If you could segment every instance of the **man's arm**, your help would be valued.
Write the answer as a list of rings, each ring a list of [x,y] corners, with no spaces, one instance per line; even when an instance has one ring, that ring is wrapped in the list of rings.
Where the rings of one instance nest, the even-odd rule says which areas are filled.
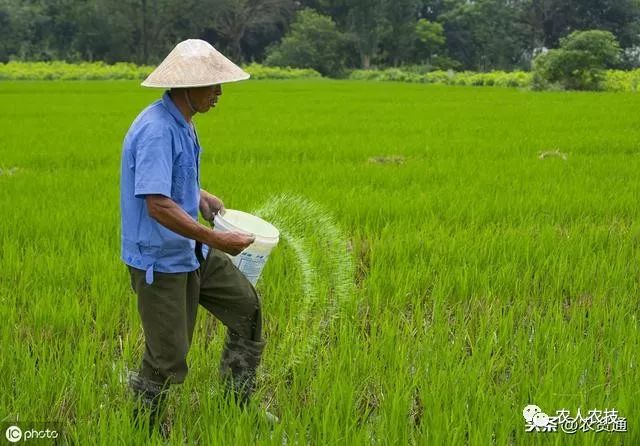
[[[191,218],[182,208],[169,198],[162,195],[146,195],[145,199],[148,211],[150,216],[164,226],[174,232],[185,237],[195,240],[226,252],[232,255],[237,255],[249,246],[254,241],[255,237],[236,232],[221,232],[210,229]]]

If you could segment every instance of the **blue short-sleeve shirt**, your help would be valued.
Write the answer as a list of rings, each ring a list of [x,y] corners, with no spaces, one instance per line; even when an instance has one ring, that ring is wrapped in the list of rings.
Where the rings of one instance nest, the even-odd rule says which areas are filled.
[[[162,98],[151,104],[138,115],[124,138],[121,167],[121,257],[126,264],[146,271],[147,283],[153,283],[153,271],[170,273],[189,272],[199,268],[199,263],[195,254],[195,241],[181,236],[165,227],[149,216],[145,199],[146,195],[157,194],[169,197],[197,222],[198,216],[200,192],[199,177],[199,165],[201,149],[195,131],[172,101],[166,91]]]

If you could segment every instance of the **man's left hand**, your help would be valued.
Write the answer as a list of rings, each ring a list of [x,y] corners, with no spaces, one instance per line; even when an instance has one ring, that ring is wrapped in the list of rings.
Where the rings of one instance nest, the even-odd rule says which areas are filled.
[[[202,189],[201,188],[200,195],[200,199],[199,208],[202,215],[204,219],[210,222],[214,219],[215,215],[219,213],[223,215],[225,210],[223,202],[217,197],[213,195]]]

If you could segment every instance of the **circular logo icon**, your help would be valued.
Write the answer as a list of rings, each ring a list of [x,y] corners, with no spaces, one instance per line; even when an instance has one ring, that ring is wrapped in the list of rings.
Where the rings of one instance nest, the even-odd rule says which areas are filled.
[[[532,420],[534,425],[538,427],[544,427],[548,425],[550,420],[548,415],[546,413],[540,412],[534,415]]]
[[[21,440],[22,436],[22,430],[17,426],[11,426],[6,429],[6,434],[5,432],[6,438],[10,443],[15,443]]]
[[[542,412],[540,408],[536,405],[528,405],[524,408],[523,413],[523,415],[526,421],[530,423],[533,421],[533,417],[538,413]]]

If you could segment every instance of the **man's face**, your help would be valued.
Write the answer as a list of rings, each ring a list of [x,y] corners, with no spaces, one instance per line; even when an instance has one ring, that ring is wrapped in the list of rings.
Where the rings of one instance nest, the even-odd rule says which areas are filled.
[[[222,94],[222,89],[221,85],[213,85],[215,86],[197,87],[189,88],[188,91],[190,99],[194,108],[200,113],[205,113],[215,106],[219,98]]]

